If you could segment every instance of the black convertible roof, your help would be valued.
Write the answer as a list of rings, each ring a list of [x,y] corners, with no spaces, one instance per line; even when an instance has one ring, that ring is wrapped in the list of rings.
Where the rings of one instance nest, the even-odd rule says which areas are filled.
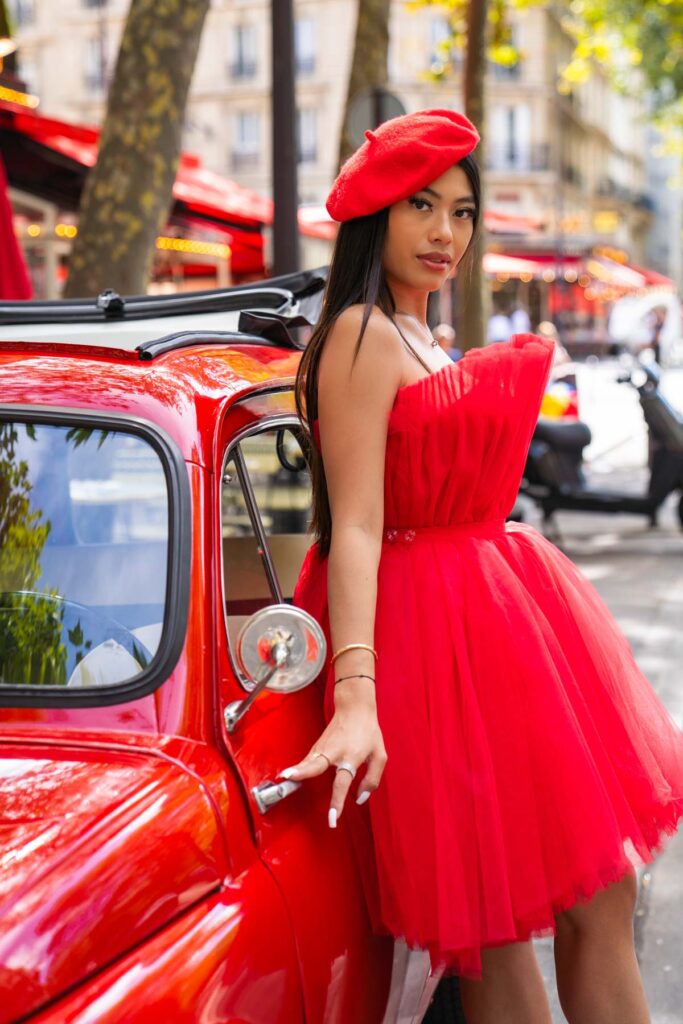
[[[125,297],[107,289],[97,297],[69,300],[0,302],[0,343],[50,343],[104,347],[138,353],[140,359],[148,360],[170,349],[200,344],[268,344],[303,349],[307,341],[299,338],[297,328],[312,326],[319,317],[328,268],[287,275],[239,287],[170,295]]]

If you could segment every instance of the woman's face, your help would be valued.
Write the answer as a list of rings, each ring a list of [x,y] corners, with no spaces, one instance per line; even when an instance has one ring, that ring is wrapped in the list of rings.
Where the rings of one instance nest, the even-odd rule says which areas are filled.
[[[432,291],[438,289],[453,272],[463,255],[472,236],[476,206],[469,179],[462,168],[455,165],[438,178],[408,198],[393,205],[389,208],[387,234],[383,257],[383,265],[389,286],[394,281],[412,288]]]

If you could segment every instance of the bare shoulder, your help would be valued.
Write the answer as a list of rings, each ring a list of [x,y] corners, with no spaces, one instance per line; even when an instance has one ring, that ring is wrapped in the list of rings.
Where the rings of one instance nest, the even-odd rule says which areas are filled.
[[[362,404],[364,394],[382,408],[390,407],[402,380],[402,348],[400,336],[389,318],[377,308],[373,309],[366,325],[357,355],[356,350],[363,323],[365,308],[361,303],[345,309],[336,319],[326,339],[320,361],[319,382],[319,403],[324,404],[327,398],[336,404],[335,397],[343,394],[348,398],[357,398]]]
[[[355,336],[352,340],[356,341],[361,329],[365,313],[365,306],[361,304],[355,304],[347,308],[337,316],[329,335],[328,341],[334,336],[338,337]],[[373,307],[368,320],[364,336],[369,333],[378,340],[383,339],[384,345],[398,349],[400,340],[397,330],[389,318],[377,307]]]

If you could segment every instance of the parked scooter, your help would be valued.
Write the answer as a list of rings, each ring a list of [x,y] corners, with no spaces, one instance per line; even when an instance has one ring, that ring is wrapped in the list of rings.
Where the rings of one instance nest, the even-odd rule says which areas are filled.
[[[528,452],[520,493],[532,499],[541,509],[546,522],[557,509],[615,513],[632,513],[648,516],[651,526],[656,526],[658,510],[670,493],[681,491],[677,514],[683,529],[683,415],[671,406],[659,389],[660,369],[656,363],[646,364],[635,358],[633,368],[616,379],[621,383],[629,383],[637,390],[650,437],[650,475],[647,493],[641,494],[591,489],[586,479],[583,467],[583,450],[591,442],[591,430],[581,421],[562,421],[538,420]]]

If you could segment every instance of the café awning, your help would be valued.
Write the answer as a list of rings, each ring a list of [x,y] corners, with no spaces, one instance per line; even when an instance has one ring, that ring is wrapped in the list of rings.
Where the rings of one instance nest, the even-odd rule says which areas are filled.
[[[628,290],[636,290],[644,287],[647,283],[645,276],[627,265],[615,261],[605,256],[591,257],[586,260],[585,266],[586,272],[601,284]]]
[[[643,267],[630,262],[629,266],[632,270],[642,275],[645,279],[646,285],[650,287],[659,287],[673,291],[675,291],[676,287],[675,282],[670,278],[652,269]]]
[[[8,102],[0,101],[0,143],[6,161],[9,183],[17,189],[54,203],[64,210],[77,211],[86,173],[96,163],[100,134],[98,129],[51,118]],[[174,202],[170,216],[171,222],[203,224],[222,233],[232,250],[231,264],[235,275],[256,274],[264,272],[264,226],[272,221],[272,202],[257,193],[202,167],[197,157],[182,153],[173,191]]]
[[[483,268],[485,273],[493,275],[506,274],[511,277],[520,277],[529,274],[535,278],[540,277],[546,268],[544,264],[531,259],[527,259],[495,252],[486,252],[483,258]]]
[[[65,209],[77,210],[86,172],[96,163],[100,134],[99,129],[45,116],[11,103],[0,101],[0,140],[9,156],[9,179],[15,187],[56,203]],[[232,270],[237,275],[265,273],[263,229],[273,222],[273,203],[270,199],[202,166],[200,159],[193,154],[182,153],[173,189],[174,204],[171,214],[172,218],[214,228],[225,233],[232,250]],[[337,228],[321,207],[311,216],[310,208],[302,207],[299,212],[299,226],[302,234],[320,238],[333,238]]]

